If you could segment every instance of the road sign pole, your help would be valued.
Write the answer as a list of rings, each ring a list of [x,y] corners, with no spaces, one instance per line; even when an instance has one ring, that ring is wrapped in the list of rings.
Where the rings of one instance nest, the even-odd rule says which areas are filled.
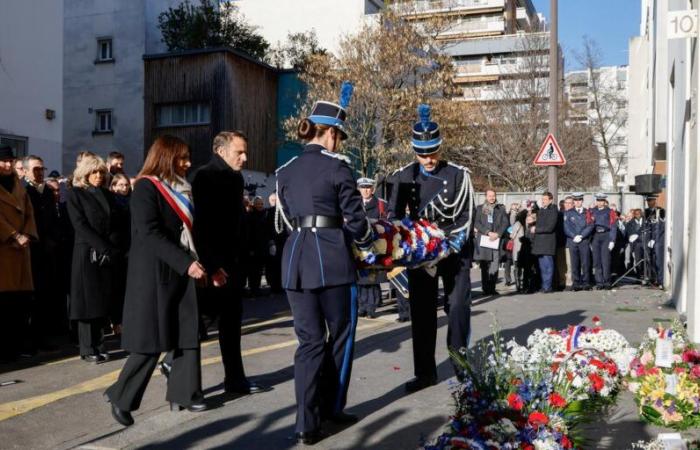
[[[550,107],[549,114],[549,132],[558,139],[558,121],[559,83],[559,69],[558,36],[558,0],[550,0],[550,21],[549,64],[550,68],[549,75],[549,103]],[[554,166],[547,167],[548,180],[547,185],[549,191],[553,194],[555,205],[558,200],[558,167]]]

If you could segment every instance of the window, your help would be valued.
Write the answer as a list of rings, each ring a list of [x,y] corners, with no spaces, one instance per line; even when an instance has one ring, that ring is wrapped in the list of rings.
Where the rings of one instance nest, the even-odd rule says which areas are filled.
[[[27,146],[28,138],[26,137],[11,135],[0,134],[0,145],[8,145],[14,149],[17,158],[21,158],[27,156]]]
[[[113,53],[112,38],[99,38],[97,41],[97,57],[96,62],[114,62]]]
[[[156,127],[162,127],[199,125],[210,124],[210,108],[208,103],[200,102],[198,103],[186,103],[162,105],[157,105],[155,113],[156,115]]]
[[[96,114],[95,133],[113,133],[112,122],[112,110],[96,110]]]

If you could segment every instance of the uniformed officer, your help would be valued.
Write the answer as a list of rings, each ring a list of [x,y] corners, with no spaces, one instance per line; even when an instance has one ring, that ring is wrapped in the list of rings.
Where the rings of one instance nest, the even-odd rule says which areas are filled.
[[[593,260],[593,266],[595,271],[596,289],[611,289],[611,252],[614,247],[617,234],[616,219],[616,214],[606,205],[607,201],[607,195],[603,193],[598,193],[595,195],[596,201],[596,207],[590,210],[593,220],[593,235],[591,243]]]
[[[663,288],[664,262],[665,232],[666,213],[664,208],[657,206],[657,195],[649,195],[646,197],[647,205],[645,212],[648,239],[647,244],[647,249],[650,272],[650,283]]]
[[[593,220],[593,216],[591,212],[583,207],[583,203],[584,197],[583,193],[572,193],[574,207],[564,212],[564,232],[566,236],[566,245],[569,251],[571,263],[572,279],[573,283],[572,287],[574,291],[587,290],[591,290],[590,275],[590,268],[591,259],[590,240],[594,230]]]
[[[648,282],[645,272],[646,263],[644,260],[644,243],[645,239],[642,239],[643,231],[645,229],[646,225],[641,209],[634,209],[632,218],[626,225],[625,233],[630,246],[630,251],[632,259],[632,263],[635,269],[636,276],[645,284]]]
[[[437,264],[437,273],[433,270],[420,269],[408,270],[415,379],[406,383],[406,391],[413,392],[435,384],[437,379],[435,356],[437,321],[438,275],[442,276],[447,302],[448,321],[447,346],[455,351],[468,346],[470,331],[471,282],[470,277],[472,247],[470,238],[474,205],[473,189],[468,169],[441,159],[440,147],[442,140],[438,124],[430,120],[430,106],[421,104],[418,109],[420,121],[414,125],[412,144],[417,160],[394,173],[389,209],[391,218],[400,219],[408,216],[412,219],[425,218],[436,223],[448,234],[454,253]],[[455,372],[461,377],[458,367],[454,366]]]
[[[298,136],[308,142],[302,154],[277,170],[278,218],[291,230],[282,254],[282,284],[286,291],[293,315],[295,332],[299,341],[294,361],[296,399],[297,403],[296,438],[299,443],[312,445],[322,437],[320,426],[323,419],[339,423],[354,423],[358,417],[343,413],[352,366],[355,329],[357,320],[356,269],[346,238],[347,234],[363,249],[372,249],[372,232],[347,158],[336,153],[342,140],[347,138],[344,126],[347,105],[352,93],[352,85],[344,82],[340,104],[319,101],[315,103],[311,115],[299,123]]]
[[[381,302],[381,292],[380,283],[385,280],[382,272],[372,272],[358,279],[358,302],[359,316],[364,317],[377,318],[376,311]],[[357,180],[357,186],[362,198],[364,208],[369,219],[385,219],[387,210],[386,200],[379,198],[375,195],[375,180],[364,177]]]

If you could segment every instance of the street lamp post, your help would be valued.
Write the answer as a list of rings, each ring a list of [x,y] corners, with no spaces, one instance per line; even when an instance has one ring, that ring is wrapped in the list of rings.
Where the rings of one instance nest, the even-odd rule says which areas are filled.
[[[558,140],[559,86],[559,64],[558,41],[558,0],[550,0],[550,27],[549,64],[550,68],[549,73],[549,103],[550,107],[549,114],[549,132]],[[555,205],[558,200],[558,166],[549,166],[547,170],[548,180],[547,182],[548,190],[553,194]]]

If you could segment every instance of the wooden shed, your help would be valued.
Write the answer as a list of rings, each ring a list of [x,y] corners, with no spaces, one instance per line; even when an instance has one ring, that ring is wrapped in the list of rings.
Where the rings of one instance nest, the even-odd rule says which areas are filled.
[[[232,48],[216,48],[149,55],[144,55],[144,113],[144,149],[148,149],[155,138],[164,134],[176,135],[186,141],[191,148],[193,168],[202,165],[211,159],[213,137],[221,131],[242,130],[248,137],[248,158],[247,169],[268,173],[275,171],[277,156],[277,103],[278,73],[276,69]]]

